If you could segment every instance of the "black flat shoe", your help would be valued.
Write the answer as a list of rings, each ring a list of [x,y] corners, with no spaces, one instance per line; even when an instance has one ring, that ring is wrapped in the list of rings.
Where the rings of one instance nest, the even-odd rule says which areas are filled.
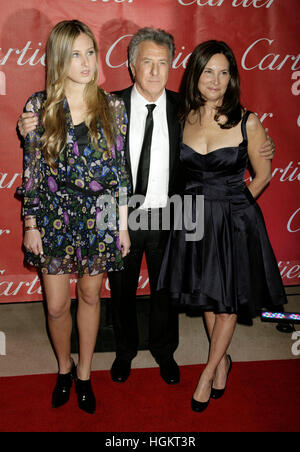
[[[180,382],[180,373],[179,368],[177,364],[173,358],[170,359],[162,361],[159,363],[160,369],[160,374],[162,378],[166,383],[170,385],[177,384]]]
[[[191,406],[192,410],[199,413],[200,412],[202,412],[207,409],[208,405],[209,405],[210,399],[206,402],[202,402],[196,401],[193,397],[191,401]]]
[[[77,377],[75,381],[76,391],[78,400],[78,404],[79,408],[89,414],[94,414],[96,410],[96,401],[91,384],[91,380],[81,380]]]
[[[120,383],[124,383],[128,378],[130,374],[131,370],[131,361],[123,360],[119,358],[116,358],[112,365],[110,373],[111,373],[111,377],[114,382]]]
[[[211,398],[215,399],[220,399],[224,394],[226,389],[226,385],[224,389],[216,389],[212,388],[211,394]],[[227,357],[229,361],[229,367],[227,375],[227,381],[232,368],[232,360],[230,355],[227,355]]]
[[[69,400],[71,387],[76,374],[76,369],[73,359],[72,362],[72,367],[70,372],[66,374],[58,374],[56,385],[53,392],[52,397],[52,408],[58,408],[66,404]]]

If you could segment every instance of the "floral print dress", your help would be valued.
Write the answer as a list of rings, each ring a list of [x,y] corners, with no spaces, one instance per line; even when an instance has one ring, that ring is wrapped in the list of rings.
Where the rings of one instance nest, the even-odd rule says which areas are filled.
[[[127,125],[127,118],[123,101],[113,95],[105,93],[115,121],[116,135],[115,143],[108,152],[106,141],[99,120],[98,127],[98,148],[92,143],[87,134],[79,139],[84,140],[79,144],[66,97],[63,102],[67,127],[66,145],[59,155],[57,169],[52,169],[46,162],[41,151],[41,138],[44,132],[42,121],[43,105],[46,99],[46,92],[38,92],[30,97],[26,105],[26,110],[38,114],[39,126],[26,136],[25,145],[23,183],[17,192],[24,197],[22,215],[35,215],[42,239],[43,247],[43,255],[36,256],[29,252],[25,252],[25,261],[31,265],[38,266],[43,274],[68,274],[78,273],[79,278],[85,274],[94,275],[108,271],[114,271],[123,269],[123,263],[119,238],[119,205],[127,204],[127,195],[130,191],[130,184],[124,154],[124,150]]]

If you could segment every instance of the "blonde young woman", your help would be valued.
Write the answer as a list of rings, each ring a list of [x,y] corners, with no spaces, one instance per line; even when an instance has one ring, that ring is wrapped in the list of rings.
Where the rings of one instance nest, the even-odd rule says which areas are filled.
[[[129,251],[130,243],[127,227],[127,203],[125,195],[129,187],[123,152],[127,121],[124,105],[118,98],[98,89],[98,48],[94,35],[86,25],[76,20],[59,22],[53,29],[47,42],[47,75],[46,90],[32,95],[26,105],[26,110],[35,113],[38,118],[38,127],[26,136],[25,147],[23,184],[19,192],[23,194],[24,238],[25,262],[40,268],[47,301],[49,330],[58,361],[59,371],[56,385],[52,397],[52,406],[56,408],[65,404],[69,399],[73,379],[75,379],[79,407],[89,413],[95,413],[96,401],[92,388],[90,377],[93,354],[99,325],[100,309],[99,297],[104,273],[108,271],[117,271],[123,269],[123,259]],[[77,294],[78,298],[79,361],[76,369],[71,357],[70,342],[72,323],[70,311],[70,289],[69,276],[74,273],[78,274]]]

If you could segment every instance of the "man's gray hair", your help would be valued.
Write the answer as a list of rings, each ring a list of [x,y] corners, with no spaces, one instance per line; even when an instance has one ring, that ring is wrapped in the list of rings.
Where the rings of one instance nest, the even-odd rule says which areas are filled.
[[[170,66],[171,66],[175,53],[175,45],[173,36],[165,31],[161,29],[156,29],[148,27],[138,30],[133,36],[130,42],[128,50],[129,62],[135,65],[138,51],[138,45],[145,41],[150,41],[154,42],[158,45],[163,45],[167,46],[169,50],[170,60]]]

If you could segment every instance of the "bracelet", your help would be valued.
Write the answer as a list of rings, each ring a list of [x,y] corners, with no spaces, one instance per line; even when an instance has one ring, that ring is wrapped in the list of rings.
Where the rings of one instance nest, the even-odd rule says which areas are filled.
[[[32,230],[37,230],[39,229],[35,226],[28,226],[24,227],[24,229],[25,232]]]

